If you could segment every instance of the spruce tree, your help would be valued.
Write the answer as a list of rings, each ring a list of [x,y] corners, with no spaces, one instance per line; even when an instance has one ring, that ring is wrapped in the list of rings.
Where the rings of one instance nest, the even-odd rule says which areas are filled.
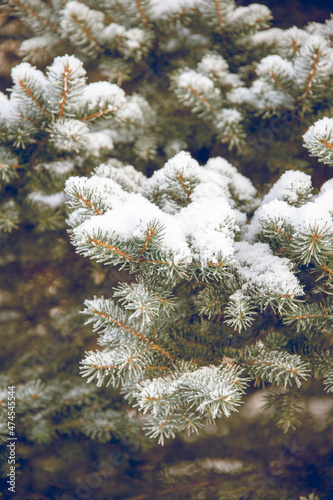
[[[149,159],[154,163],[148,169],[160,167],[174,154],[184,149],[210,156],[227,154],[221,143],[232,149],[232,159],[236,157],[242,168],[261,173],[261,183],[271,180],[262,173],[268,169],[274,174],[282,173],[291,164],[303,170],[311,167],[302,154],[301,136],[311,124],[329,112],[332,95],[332,18],[324,23],[310,23],[302,29],[295,27],[285,30],[270,26],[272,15],[266,6],[254,3],[247,6],[238,5],[232,0],[223,1],[203,0],[183,3],[132,0],[123,5],[118,2],[52,2],[47,5],[39,0],[25,1],[8,0],[8,5],[17,16],[27,22],[35,35],[21,44],[21,56],[35,64],[42,64],[59,54],[72,53],[81,58],[94,73],[94,78],[102,78],[123,86],[130,92],[136,91],[145,97],[156,112],[156,120],[152,127],[146,121],[144,133],[135,145],[135,153],[146,162],[139,166],[144,170]],[[125,147],[119,160],[133,164],[133,151]],[[166,138],[160,132],[166,128],[168,133]]]
[[[3,5],[29,27],[32,36],[23,42],[20,53],[24,61],[12,70],[13,85],[8,95],[0,94],[0,143],[2,276],[1,317],[6,330],[1,383],[1,437],[7,439],[6,387],[16,383],[18,432],[21,440],[16,452],[22,468],[21,495],[32,493],[30,478],[39,474],[40,454],[54,476],[33,493],[59,498],[83,498],[75,481],[98,463],[105,464],[110,449],[122,455],[127,472],[115,465],[119,499],[138,494],[140,498],[182,498],[288,498],[317,498],[311,484],[281,484],[279,493],[268,482],[250,478],[259,461],[225,462],[201,458],[190,466],[152,465],[162,456],[157,441],[173,452],[171,436],[178,446],[228,422],[237,430],[229,440],[238,448],[243,418],[237,416],[248,396],[264,387],[266,400],[263,416],[272,415],[279,431],[267,424],[267,434],[292,436],[307,419],[307,401],[312,395],[333,391],[332,337],[332,206],[333,122],[331,109],[333,82],[332,20],[284,30],[272,26],[270,9],[257,3],[244,7],[231,0],[201,0],[181,6],[151,0],[120,2],[8,0]],[[94,498],[111,497],[108,475],[99,464],[97,476],[104,481],[99,490],[91,489]],[[140,473],[138,446],[151,451],[151,473]],[[3,476],[7,474],[6,449],[0,457]],[[80,464],[72,460],[73,448],[81,455]],[[86,328],[79,310],[85,301]],[[220,482],[221,470],[229,478]],[[60,463],[69,465],[65,475]]]
[[[14,83],[9,96],[1,94],[0,120],[1,124],[0,154],[1,160],[0,222],[2,251],[1,268],[2,293],[1,309],[6,355],[1,358],[5,371],[1,378],[1,439],[6,442],[8,433],[6,395],[8,386],[16,386],[16,402],[17,428],[21,441],[17,448],[17,459],[23,468],[23,475],[26,479],[21,488],[28,484],[29,476],[38,475],[38,446],[54,446],[59,436],[70,435],[88,437],[93,441],[110,442],[123,438],[125,450],[133,445],[133,440],[142,441],[137,424],[125,413],[116,393],[111,397],[115,408],[110,409],[110,393],[100,392],[99,408],[95,408],[96,392],[89,389],[80,379],[77,368],[83,343],[93,341],[90,334],[78,321],[78,313],[85,295],[79,296],[85,288],[91,291],[91,285],[85,277],[91,276],[98,281],[107,277],[98,267],[87,266],[75,257],[69,245],[66,233],[66,197],[63,191],[65,180],[75,172],[88,173],[116,147],[112,138],[112,131],[122,126],[122,140],[136,140],[135,117],[127,108],[134,109],[141,119],[144,110],[149,113],[149,106],[142,97],[126,98],[125,92],[115,84],[107,82],[94,82],[87,84],[86,72],[81,61],[76,56],[58,56],[44,73],[24,61],[11,71]],[[1,456],[1,472],[5,478],[8,471],[7,450],[4,446]],[[60,452],[66,461],[71,454],[64,439]],[[57,462],[56,453],[48,459]],[[8,355],[13,359],[8,364]]]
[[[72,239],[79,252],[106,264],[119,265],[137,275],[134,284],[123,283],[113,291],[115,300],[100,298],[86,301],[86,310],[103,350],[89,351],[82,362],[82,374],[100,385],[123,386],[124,394],[148,417],[145,424],[149,435],[159,438],[159,442],[181,430],[196,431],[205,421],[209,422],[236,410],[251,379],[257,387],[269,383],[283,388],[269,396],[268,406],[273,406],[278,425],[286,432],[300,423],[299,389],[312,377],[320,377],[328,393],[332,391],[332,355],[325,347],[331,335],[332,243],[332,181],[327,181],[316,196],[312,195],[311,177],[294,170],[283,174],[263,199],[247,226],[246,215],[257,202],[253,185],[223,158],[211,158],[203,168],[187,153],[179,153],[149,179],[142,179],[132,188],[135,171],[113,166],[112,162],[99,166],[91,178],[70,178],[65,189],[71,197],[73,211],[69,220],[73,228]],[[333,130],[333,120],[326,118],[316,123],[305,135],[305,144],[329,164],[333,157],[328,140]],[[246,341],[241,342],[245,331]]]

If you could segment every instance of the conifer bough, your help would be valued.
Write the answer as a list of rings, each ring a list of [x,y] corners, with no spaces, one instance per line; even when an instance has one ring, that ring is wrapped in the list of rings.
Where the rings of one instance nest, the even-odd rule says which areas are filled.
[[[100,335],[101,351],[88,353],[81,367],[87,379],[123,387],[124,392],[146,416],[148,433],[161,441],[184,428],[190,432],[208,422],[237,409],[247,384],[277,384],[280,391],[269,396],[278,425],[286,430],[299,424],[301,408],[296,399],[313,375],[321,379],[327,391],[332,391],[332,358],[329,349],[332,326],[332,180],[313,196],[310,177],[294,170],[283,175],[260,203],[252,184],[222,157],[211,158],[203,168],[186,153],[180,153],[149,178],[114,159],[97,167],[91,177],[74,177],[66,184],[73,210],[70,219],[73,241],[79,252],[106,264],[117,265],[135,274],[137,281],[122,283],[115,291],[113,300],[100,298],[87,301],[86,313]],[[0,229],[11,232],[25,215],[28,226],[37,218],[40,231],[60,225],[42,223],[42,210],[32,216],[25,201],[57,206],[63,204],[63,180],[84,164],[83,176],[95,167],[117,143],[115,155],[124,162],[155,161],[150,170],[183,149],[222,149],[221,142],[238,152],[240,165],[246,164],[253,136],[271,125],[268,119],[289,113],[297,126],[274,129],[274,139],[262,150],[268,170],[304,165],[298,158],[300,136],[312,125],[303,138],[310,153],[329,165],[333,163],[331,104],[333,87],[332,19],[323,24],[311,23],[305,28],[269,29],[270,11],[263,5],[238,6],[231,0],[200,0],[194,5],[164,11],[152,1],[104,2],[9,0],[5,3],[32,28],[34,36],[22,44],[21,55],[35,65],[60,55],[44,74],[26,62],[13,69],[14,84],[10,99],[1,94],[0,130],[3,191]],[[71,51],[111,81],[86,84],[82,63],[73,55],[62,55]],[[126,81],[131,94],[127,99],[119,85]],[[247,218],[257,208],[249,224]]]
[[[324,347],[332,332],[333,183],[326,181],[317,195],[312,194],[311,177],[299,171],[286,171],[260,203],[252,184],[222,157],[212,158],[202,167],[188,153],[180,152],[149,178],[112,160],[97,168],[90,178],[69,178],[65,188],[71,199],[72,212],[69,218],[72,229],[72,240],[79,253],[106,264],[117,265],[135,275],[135,282],[123,283],[114,290],[114,300],[101,297],[86,301],[85,313],[98,336],[102,351],[88,352],[82,363],[82,374],[90,381],[122,388],[125,395],[144,415],[148,435],[158,438],[160,443],[180,431],[197,432],[202,425],[237,410],[247,386],[252,380],[255,386],[268,383],[278,386],[276,397],[270,396],[277,423],[286,431],[300,423],[300,405],[289,403],[295,400],[295,390],[299,391],[314,375],[323,380],[326,390],[332,391],[332,356]],[[333,120],[326,119],[324,131],[317,122],[305,135],[305,145],[311,149],[333,127]],[[246,216],[257,208],[249,224]],[[255,325],[260,314],[262,328]]]
[[[67,52],[72,53],[94,66],[108,80],[121,86],[125,82],[147,98],[151,105],[158,108],[158,127],[148,127],[149,131],[135,147],[139,157],[152,159],[162,148],[166,154],[175,148],[177,153],[193,141],[193,124],[188,124],[188,118],[179,120],[178,109],[188,109],[204,121],[207,130],[195,139],[210,149],[216,140],[226,144],[248,159],[251,146],[251,137],[270,124],[267,120],[290,114],[298,122],[296,127],[283,126],[284,132],[275,133],[275,142],[279,141],[278,148],[285,149],[286,138],[299,138],[299,126],[302,133],[324,113],[328,114],[333,93],[333,49],[332,45],[333,19],[320,23],[310,23],[303,29],[295,27],[286,30],[270,27],[272,15],[267,6],[254,3],[247,6],[238,5],[232,0],[195,0],[164,2],[160,0],[127,0],[124,5],[116,1],[70,1],[45,3],[40,0],[7,0],[8,7],[32,29],[34,36],[24,41],[21,46],[21,56],[36,65]],[[276,164],[275,151],[266,150],[270,163]],[[158,132],[166,127],[169,131],[167,140],[163,140]],[[261,116],[259,130],[257,116]]]
[[[65,179],[78,169],[84,172],[89,171],[102,160],[99,159],[115,148],[118,141],[117,133],[121,133],[121,143],[135,142],[146,119],[154,124],[154,115],[146,99],[133,93],[129,98],[118,85],[103,81],[86,84],[87,77],[83,64],[77,57],[66,55],[55,59],[47,69],[46,74],[27,63],[21,63],[12,70],[14,84],[10,91],[10,98],[0,92],[0,180],[2,208],[0,212],[0,229],[5,232],[10,232],[21,224],[23,219],[30,225],[33,218],[39,219],[39,229],[58,229],[64,221],[64,213],[58,222],[57,217],[50,214],[50,220],[43,224],[43,211],[51,208],[53,212],[64,204],[63,188]],[[14,195],[10,196],[12,187]]]

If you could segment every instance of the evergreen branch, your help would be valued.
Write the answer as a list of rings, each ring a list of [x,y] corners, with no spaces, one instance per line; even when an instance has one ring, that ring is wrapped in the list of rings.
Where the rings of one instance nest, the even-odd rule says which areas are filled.
[[[280,234],[289,240],[292,241],[292,237],[285,232],[280,228],[278,227],[274,224],[273,226],[273,230]]]
[[[24,11],[25,11],[34,17],[40,22],[50,29],[58,34],[60,33],[60,32],[57,26],[56,26],[47,19],[45,18],[36,11],[29,6],[19,0],[10,0],[10,3],[18,7]]]
[[[59,116],[60,118],[63,116],[65,108],[66,100],[68,92],[68,79],[73,70],[69,67],[65,67],[64,69],[64,73],[62,75],[64,78],[64,82],[63,93],[60,102]]]
[[[103,51],[102,50],[98,43],[88,28],[83,22],[82,19],[81,21],[73,11],[70,15],[71,18],[78,26],[84,33],[92,44],[97,52],[101,53]]]
[[[301,262],[303,264],[308,265],[313,260],[321,266],[326,260],[328,255],[333,254],[333,236],[331,228],[328,224],[321,225],[317,224],[318,225],[309,225],[306,229],[306,231],[299,231],[291,246],[294,258]]]
[[[129,380],[135,379],[138,375],[150,367],[153,362],[152,346],[142,349],[140,345],[136,345],[136,343],[132,343],[131,346],[120,346],[114,349],[102,352],[99,351],[95,352],[91,351],[86,353],[86,356],[81,363],[81,373],[83,377],[88,377],[87,381],[88,383],[97,378],[97,387],[101,387],[107,377],[110,376],[107,386],[111,385],[118,386],[124,379]]]
[[[321,86],[323,87],[319,87],[320,90],[325,89],[327,89],[333,82],[333,77],[330,78],[326,81],[328,82],[326,82]]]
[[[323,147],[327,147],[332,150],[333,150],[333,144],[332,144],[325,139],[323,138],[324,139],[320,139],[320,142],[325,146]]]
[[[12,164],[14,163],[7,164],[1,163],[0,165],[0,169],[3,169],[4,170],[9,167],[15,169],[17,169],[21,166],[18,164]]]
[[[270,71],[268,74],[274,81],[284,92],[288,94],[294,99],[294,96],[290,91],[282,82],[278,77],[273,71]]]
[[[303,104],[307,97],[310,91],[313,80],[315,77],[317,64],[322,54],[321,50],[317,49],[316,51],[315,49],[314,57],[312,57],[313,62],[312,62],[309,74],[304,91],[300,98],[300,100]]]
[[[328,392],[333,392],[333,366],[331,366],[325,375],[324,382],[325,390]]]
[[[324,273],[328,273],[328,279],[330,282],[333,278],[333,269],[331,269],[328,265],[324,265],[324,264],[318,267],[324,271],[323,276],[324,275],[325,275]],[[319,277],[318,279],[320,279]]]
[[[276,351],[258,353],[261,355],[253,364],[253,369],[262,380],[267,380],[271,383],[275,383],[279,384],[281,380],[285,388],[288,384],[292,385],[292,381],[294,380],[297,386],[301,386],[301,379],[305,379],[309,376],[308,363],[302,361],[299,356]]]
[[[74,214],[79,212],[82,221],[89,217],[97,215],[103,215],[112,205],[112,197],[119,195],[115,186],[115,183],[110,179],[106,179],[102,188],[97,181],[96,177],[86,178],[72,177],[66,181],[65,191],[70,196],[70,200],[68,203],[73,211]],[[110,204],[108,201],[110,198]]]
[[[146,28],[149,28],[149,22],[146,14],[143,7],[141,0],[135,0],[137,7],[144,25],[145,25]]]
[[[178,426],[177,420],[175,417],[175,413],[174,413],[167,417],[163,421],[159,420],[157,425],[156,421],[157,419],[150,419],[149,425],[146,425],[143,429],[147,431],[146,435],[152,438],[158,438],[158,444],[164,445],[165,438],[175,437],[175,434],[179,427]]]
[[[142,340],[149,343],[154,349],[158,351],[165,356],[170,360],[173,361],[172,356],[165,351],[159,346],[133,328],[121,322],[102,311],[98,311],[97,309],[92,309],[91,313],[99,317],[106,319],[108,323],[113,324],[121,328],[126,331],[131,333]]]
[[[329,165],[333,165],[333,119],[329,118],[323,118],[310,127],[303,137],[304,141],[304,145],[310,150],[312,156],[316,156],[319,157],[319,161],[325,163]]]
[[[24,116],[24,115],[20,113],[19,117],[26,121],[32,125],[37,128],[39,127],[39,123],[37,121],[33,121],[29,116]]]
[[[98,246],[102,246],[102,247],[112,251],[113,252],[121,257],[122,257],[130,261],[134,261],[135,260],[134,257],[133,257],[129,255],[124,251],[123,251],[115,246],[113,246],[105,242],[95,238],[93,238],[90,240],[94,245]]]
[[[284,351],[272,350],[267,349],[262,342],[258,342],[254,345],[246,348],[242,350],[239,356],[239,361],[242,366],[248,366],[250,375],[255,379],[255,386],[257,386],[259,381],[263,382],[267,381],[273,384],[281,385],[281,383],[286,387],[294,382],[300,388],[302,379],[304,380],[309,377],[309,363],[303,361],[300,356],[288,353]]]
[[[283,318],[284,323],[288,325],[295,324],[296,330],[298,333],[302,330],[309,332],[313,334],[327,329],[331,330],[333,325],[333,309],[331,301],[327,299],[320,303],[304,304],[300,304],[295,310],[286,312]]]
[[[219,1],[220,0],[214,0],[214,4],[218,19],[218,21],[222,37],[223,37],[224,41],[226,40],[225,25],[224,19],[221,10],[221,5]]]
[[[26,93],[33,101],[48,119],[50,116],[46,111],[42,105],[34,95],[32,91],[29,88],[26,83],[19,79],[17,81],[19,85],[23,88]]]
[[[154,336],[156,336],[156,326],[155,317],[159,317],[161,319],[163,311],[169,314],[169,310],[173,308],[174,305],[171,299],[171,293],[167,290],[163,290],[158,284],[153,281],[146,283],[144,279],[140,278],[137,283],[134,283],[130,285],[126,283],[120,285],[114,292],[114,296],[121,296],[120,302],[124,304],[126,309],[134,311],[131,315],[129,319],[138,319],[143,323],[154,323]]]
[[[188,265],[188,270],[191,274],[192,278],[199,282],[198,275],[205,283],[205,284],[211,280],[218,282],[225,278],[232,279],[234,276],[232,271],[232,267],[233,262],[231,258],[225,258],[223,255],[219,254],[216,256],[217,262],[208,261],[203,263],[196,261]]]
[[[154,231],[154,228],[151,228],[146,230],[146,238],[144,242],[143,246],[140,252],[141,257],[144,253],[145,252],[150,240],[152,237],[153,236],[157,234],[157,231]]]
[[[185,181],[184,177],[180,174],[176,174],[176,178],[178,179],[185,191],[188,198],[188,201],[191,202],[191,192],[188,186]]]
[[[215,420],[217,417],[221,416],[221,412],[229,417],[231,411],[236,411],[236,408],[240,403],[248,379],[239,377],[243,371],[240,367],[228,365],[226,368],[216,367],[205,367],[181,376],[178,385],[187,404],[190,408],[194,408],[200,413]]]
[[[89,256],[100,262],[112,263],[116,265],[121,263],[124,267],[128,262],[134,270],[143,269],[147,265],[159,266],[158,273],[171,275],[175,274],[183,278],[187,276],[187,266],[183,266],[182,263],[176,263],[171,260],[167,260],[161,252],[153,249],[145,251],[147,256],[137,251],[137,241],[122,241],[114,234],[111,242],[111,236],[107,236],[108,241],[101,235],[96,235],[96,237],[87,236],[85,241],[77,243],[78,251],[84,255]]]
[[[188,90],[197,98],[204,104],[204,106],[212,112],[214,113],[216,112],[216,108],[204,97],[196,90],[191,86],[188,86],[187,89]]]
[[[225,318],[225,323],[240,332],[244,329],[249,328],[252,324],[254,320],[254,316],[257,314],[256,307],[251,298],[243,295],[241,291],[238,291],[230,297],[229,303],[225,309],[224,314]]]
[[[287,391],[279,392],[271,392],[265,397],[266,403],[263,408],[264,410],[273,409],[273,418],[279,428],[281,428],[285,434],[290,430],[294,430],[301,425],[301,418],[304,412],[304,408],[301,402],[301,396],[291,389]]]
[[[85,198],[78,193],[76,192],[74,192],[74,196],[75,196],[91,209],[98,215],[102,215],[103,213],[94,206],[88,199],[89,198]],[[96,241],[95,243],[97,244]]]
[[[20,166],[18,162],[18,158],[5,149],[0,148],[0,184],[7,184],[14,180],[18,178],[18,170]]]
[[[78,119],[81,121],[88,121],[107,116],[108,114],[112,114],[113,115],[115,110],[114,109],[110,109],[110,107],[105,108],[107,109],[100,110],[89,115],[84,116]]]
[[[175,13],[170,15],[166,21],[168,25],[169,25],[182,18],[188,12],[188,8],[185,7]]]

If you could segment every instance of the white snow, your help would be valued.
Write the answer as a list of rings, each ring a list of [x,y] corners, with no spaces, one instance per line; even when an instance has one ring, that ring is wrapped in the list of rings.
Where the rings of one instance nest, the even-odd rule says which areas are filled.
[[[300,196],[309,192],[308,197],[310,200],[311,196],[310,192],[312,188],[311,177],[303,172],[299,171],[295,171],[291,170],[284,173],[280,178],[273,186],[269,192],[263,199],[262,204],[266,204],[276,199],[287,201],[291,205],[295,204],[298,200]]]
[[[128,30],[126,34],[127,39],[126,44],[131,50],[136,50],[140,48],[145,39],[145,34],[144,30],[138,28],[135,28]]]
[[[170,185],[180,173],[184,177],[196,181],[191,193],[191,197],[187,206],[169,213],[163,210],[138,193],[129,193],[123,190],[120,185],[129,190],[128,182],[133,182],[133,167],[114,167],[106,164],[97,169],[98,174],[83,182],[86,189],[99,199],[104,199],[106,212],[102,215],[91,217],[74,230],[77,240],[85,240],[87,235],[92,238],[99,231],[110,236],[114,234],[129,242],[135,238],[145,240],[148,223],[157,220],[164,228],[161,249],[171,251],[174,262],[198,262],[204,266],[209,261],[217,264],[219,258],[233,260],[234,249],[233,245],[235,233],[239,231],[239,223],[245,223],[245,216],[234,210],[229,186],[239,180],[241,185],[240,192],[245,189],[245,183],[255,195],[255,190],[249,181],[245,180],[232,166],[220,158],[215,159],[215,168],[201,167],[187,152],[181,152],[167,162],[164,168],[157,172],[148,180],[142,175],[140,190],[145,196],[150,195],[157,189],[168,191]],[[118,188],[116,195],[103,193],[103,181],[116,184]],[[67,181],[68,188],[73,189],[79,181],[75,179]],[[99,177],[105,173],[107,178]]]
[[[243,119],[242,114],[235,108],[228,108],[226,109],[222,109],[216,113],[216,126],[217,130],[219,130],[228,134],[228,131],[233,124],[239,124]]]
[[[150,107],[147,101],[141,96],[137,94],[130,95],[126,99],[126,103],[119,111],[117,115],[124,121],[144,123],[145,111]]]
[[[137,170],[131,165],[124,165],[116,159],[111,159],[108,163],[102,164],[95,169],[95,174],[102,178],[108,178],[112,179],[121,186],[124,190],[131,192],[141,192],[143,186],[147,180],[146,176],[141,172]]]
[[[323,146],[319,139],[327,137],[326,136],[333,134],[333,118],[324,117],[313,124],[307,131],[303,136],[304,143],[305,147],[309,148],[310,150],[314,147]]]
[[[252,107],[257,100],[255,93],[256,89],[252,85],[251,89],[244,87],[242,87],[230,90],[227,95],[229,101],[234,104],[245,104],[252,105]]]
[[[65,54],[65,55],[60,57],[56,57],[52,65],[48,67],[47,72],[48,80],[55,83],[62,79],[66,70],[70,71],[69,77],[71,80],[73,79],[85,77],[86,73],[81,60],[74,56]]]
[[[269,8],[264,5],[254,3],[248,6],[240,6],[236,8],[231,10],[227,13],[225,17],[225,21],[229,28],[230,29],[234,29],[242,27],[244,25],[257,25],[260,18],[261,22],[270,20],[272,16]]]
[[[6,95],[1,92],[0,93],[0,117],[4,119],[9,122],[13,121],[19,117],[18,111],[17,110],[13,105],[12,100],[8,99]]]
[[[278,76],[280,75],[291,80],[295,77],[295,72],[293,66],[291,62],[284,59],[280,56],[275,54],[276,55],[270,55],[262,59],[257,67],[256,71],[259,76],[263,76],[275,74]]]
[[[173,158],[169,159],[162,169],[155,171],[151,178],[147,182],[145,187],[147,194],[157,191],[164,191],[168,189],[170,182],[170,178],[174,177],[179,172],[185,177],[190,177],[193,179],[198,178],[200,170],[198,162],[192,158],[188,152],[181,151],[181,152],[174,156]]]
[[[274,222],[279,228],[290,226],[295,234],[311,232],[311,228],[319,227],[317,228],[333,231],[333,187],[331,182],[325,183],[319,194],[313,198],[308,194],[309,198],[308,202],[299,207],[291,206],[297,199],[299,193],[306,193],[311,189],[310,177],[303,173],[290,171],[285,173],[266,196],[261,205],[255,213],[253,218],[248,228],[247,238],[251,239],[261,231],[262,224],[265,222]]]
[[[269,29],[263,30],[242,38],[241,41],[242,45],[248,44],[252,46],[263,47],[263,46],[270,47],[278,43],[284,31],[280,28],[271,28]]]
[[[87,233],[91,238],[99,230],[104,234],[108,234],[111,236],[113,232],[125,240],[130,241],[135,237],[141,238],[145,241],[147,225],[155,219],[160,221],[165,228],[162,244],[163,249],[172,251],[175,263],[181,260],[191,261],[191,252],[187,244],[185,235],[176,219],[162,211],[139,194],[131,193],[127,194],[126,201],[114,200],[113,209],[100,216],[96,216],[86,221],[78,228],[73,231],[78,238],[84,237]]]
[[[201,60],[198,65],[199,70],[205,73],[211,73],[214,75],[222,76],[230,70],[228,64],[224,58],[218,54],[212,53],[208,53]]]
[[[187,89],[191,87],[198,93],[208,93],[214,90],[217,95],[219,93],[218,89],[214,89],[214,85],[213,81],[209,78],[193,70],[185,71],[178,75],[177,82],[179,88],[183,88]]]
[[[175,217],[183,228],[184,233],[191,241],[191,246],[194,259],[198,259],[201,263],[206,264],[208,260],[217,263],[217,254],[222,253],[223,258],[229,259],[233,257],[234,251],[233,245],[234,235],[239,229],[235,222],[235,217],[232,209],[225,199],[221,197],[211,198],[205,197],[191,203],[180,211]]]
[[[109,25],[105,27],[102,33],[102,37],[105,42],[111,41],[116,39],[125,37],[126,33],[126,31],[125,27],[116,23],[110,23]]]
[[[83,177],[71,177],[66,181],[65,188],[66,192],[70,194],[71,192],[88,193],[90,198],[95,198],[102,199],[106,209],[110,209],[114,207],[115,200],[125,201],[126,195],[119,185],[111,179],[107,178],[101,178],[97,176],[93,176],[89,178]]]
[[[117,49],[124,52],[125,58],[129,57],[130,53],[137,50],[141,48],[144,43],[149,41],[151,38],[150,34],[144,30],[139,28],[134,28],[127,30],[123,26],[116,23],[112,23],[105,27],[101,35],[103,42],[107,43],[111,43],[111,45],[116,45]]]
[[[36,168],[37,170],[44,169],[52,173],[52,174],[59,175],[68,174],[74,167],[74,162],[70,160],[65,160],[61,161],[57,161],[46,163],[40,163]]]
[[[206,168],[212,171],[218,172],[219,174],[227,184],[229,189],[238,200],[243,201],[247,201],[252,199],[256,194],[256,190],[249,179],[238,172],[238,170],[226,160],[221,157],[216,157],[208,160],[206,164]]]
[[[280,35],[277,41],[278,49],[280,54],[284,57],[290,58],[295,56],[303,45],[307,42],[310,36],[308,32],[295,26],[294,26],[286,30],[281,30]]]
[[[50,136],[51,140],[54,144],[57,149],[64,151],[78,151],[81,149],[85,149],[87,136],[89,132],[89,129],[86,123],[83,123],[77,120],[71,119],[66,119],[62,120],[55,121],[52,125]]]
[[[40,63],[40,53],[43,53],[44,50],[46,54],[59,40],[59,37],[53,32],[38,36],[34,36],[33,38],[27,39],[22,42],[19,49],[19,55],[24,58],[30,57],[28,59],[34,63]]]
[[[325,182],[322,186],[320,190],[319,196],[320,196],[327,193],[329,190],[333,190],[333,178]]]
[[[244,88],[238,88],[230,91],[228,95],[232,102],[240,104],[243,102],[263,112],[266,112],[270,109],[275,109],[280,107],[289,109],[293,109],[294,105],[292,97],[284,91],[277,90],[273,87],[272,82],[263,81],[260,77],[254,81],[250,89]]]
[[[115,84],[110,83],[101,81],[102,82],[97,82],[91,83],[85,87],[83,95],[83,99],[90,110],[94,110],[97,106],[102,107],[109,106],[110,109],[116,110],[126,102],[125,96],[125,92],[119,87]]]
[[[297,211],[297,217],[292,221],[297,230],[302,231],[310,226],[313,227],[318,225],[320,227],[326,227],[333,231],[333,223],[332,216],[331,212],[333,208],[332,191],[330,193],[326,192],[326,196],[322,196],[315,199],[313,203],[309,203],[301,207]]]
[[[184,7],[188,8],[192,8],[198,5],[202,0],[166,0],[168,1],[162,0],[151,0],[152,14],[153,18],[157,18],[163,15],[173,13],[171,12],[179,11]]]
[[[251,244],[243,241],[234,243],[236,252],[235,257],[239,265],[238,269],[241,275],[246,280],[245,288],[257,287],[261,293],[269,295],[287,295],[296,296],[303,295],[303,289],[291,269],[292,265],[288,259],[274,256],[268,244],[262,243],[257,243]]]
[[[72,36],[73,32],[73,17],[77,17],[79,20],[83,19],[87,22],[89,27],[92,28],[93,26],[93,35],[98,36],[102,33],[105,26],[104,23],[105,18],[104,14],[100,11],[95,10],[91,9],[87,6],[81,2],[71,1],[66,3],[64,10],[62,12],[63,16],[61,22],[61,27],[65,34],[70,33]]]
[[[86,135],[86,148],[89,154],[93,155],[97,157],[101,155],[101,150],[114,150],[114,144],[110,135],[102,131],[97,132],[92,132]]]
[[[12,78],[15,84],[19,80],[25,82],[31,81],[36,84],[40,87],[41,91],[46,88],[47,80],[43,73],[39,70],[32,66],[27,62],[23,62],[13,68],[11,72]]]
[[[244,84],[240,79],[237,74],[233,74],[229,72],[229,68],[228,64],[223,57],[218,54],[213,53],[209,53],[202,58],[197,67],[199,71],[210,78],[217,79],[220,85],[224,87],[228,86],[231,87],[238,87]]]
[[[68,199],[64,192],[60,192],[51,194],[52,195],[47,195],[41,191],[35,191],[29,195],[29,199],[34,203],[40,204],[44,204],[49,206],[52,208],[56,208],[64,204],[67,199]]]

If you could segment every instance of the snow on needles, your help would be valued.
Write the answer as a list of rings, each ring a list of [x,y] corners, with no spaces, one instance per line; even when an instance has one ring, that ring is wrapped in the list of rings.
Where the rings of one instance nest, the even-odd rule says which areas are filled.
[[[219,157],[209,159],[206,165],[206,168],[212,171],[216,171],[221,176],[223,176],[224,181],[228,186],[229,191],[240,201],[250,201],[256,194],[256,189],[248,178],[239,173],[236,168],[223,158]]]
[[[193,88],[196,92],[203,93],[216,92],[214,93],[219,94],[219,89],[214,89],[214,85],[211,79],[205,76],[204,76],[193,70],[189,70],[181,73],[178,77],[178,86],[181,88],[188,89]]]
[[[111,110],[116,110],[123,105],[126,101],[125,96],[125,92],[121,88],[114,84],[107,82],[94,82],[86,86],[83,94],[83,98],[89,110],[94,110],[96,106],[102,108],[107,107]]]
[[[257,243],[251,244],[243,241],[235,243],[236,254],[235,256],[239,266],[239,271],[245,282],[243,289],[255,288],[260,290],[261,294],[288,296],[296,296],[303,295],[303,289],[298,280],[292,271],[292,263],[286,258],[281,258],[274,255],[268,244],[264,243]]]
[[[164,226],[164,232],[162,244],[163,248],[172,251],[174,260],[176,263],[183,260],[190,261],[191,253],[181,228],[173,217],[164,213],[140,194],[132,193],[126,193],[125,201],[118,200],[114,200],[113,209],[100,216],[96,216],[87,220],[78,228],[73,231],[75,235],[79,240],[81,236],[85,240],[86,236],[93,238],[99,232],[111,237],[115,234],[123,240],[130,242],[134,238],[140,238],[145,239],[147,227],[150,222],[157,220]]]
[[[72,55],[66,55],[64,56],[60,56],[55,58],[51,66],[48,67],[47,73],[48,79],[50,83],[57,82],[62,79],[62,78],[67,69],[68,71],[68,76],[72,81],[78,78],[82,78],[86,76],[86,72],[83,67],[83,63],[76,57]]]
[[[307,131],[303,136],[305,146],[310,149],[313,145],[317,145],[318,141],[322,140],[322,137],[329,133],[333,130],[333,118],[324,117],[313,124]]]
[[[264,198],[261,205],[255,213],[250,225],[248,226],[247,237],[251,240],[257,235],[261,233],[265,224],[274,223],[280,228],[288,226],[293,231],[295,235],[302,233],[310,233],[312,229],[316,227],[327,230],[333,233],[333,187],[331,183],[325,183],[321,191],[317,196],[311,197],[311,186],[310,177],[303,173],[295,171],[290,171],[283,174],[279,181],[274,185],[270,191]],[[294,206],[295,202],[302,197],[304,203],[300,206]]]
[[[303,172],[299,171],[289,171],[284,173],[271,189],[267,195],[263,198],[262,204],[266,204],[276,199],[287,201],[291,205],[295,204],[302,195],[306,194],[309,199],[311,198],[310,190],[312,190],[311,177]]]
[[[188,8],[192,8],[197,6],[200,0],[167,0],[169,1],[161,0],[152,0],[151,3],[152,13],[154,18],[158,18],[163,15],[168,14],[171,12],[178,11],[185,7]]]
[[[31,64],[27,62],[23,62],[12,69],[11,75],[14,82],[17,87],[19,81],[23,82],[30,81],[28,80],[38,83],[41,89],[44,90],[47,84],[47,80],[43,73],[35,67],[30,65]]]
[[[313,156],[317,156],[320,162],[325,163],[329,165],[333,165],[333,118],[324,117],[313,124],[307,131],[303,136],[304,142],[305,147],[309,149]]]
[[[208,262],[217,263],[221,257],[229,261],[233,260],[235,235],[239,230],[238,222],[240,218],[232,206],[233,202],[229,189],[234,180],[233,175],[247,185],[255,193],[253,186],[230,165],[222,159],[217,159],[213,168],[201,167],[188,153],[182,152],[173,158],[160,170],[142,184],[142,193],[129,193],[121,189],[119,180],[122,170],[117,170],[117,181],[121,195],[113,198],[112,209],[106,197],[105,209],[107,209],[103,215],[97,215],[85,220],[74,232],[77,241],[84,242],[88,236],[91,240],[98,233],[117,237],[129,242],[134,238],[145,239],[148,225],[156,220],[163,226],[161,250],[170,252],[175,263],[183,262],[189,264],[194,261],[204,265]],[[175,183],[179,177],[186,187],[186,179],[191,178],[194,182],[186,204],[168,212],[147,199],[158,187],[158,191],[170,191],[170,184]],[[111,181],[100,176],[106,168],[97,170],[99,175],[91,178],[88,182],[93,183],[92,192],[103,199],[106,195],[102,182]],[[75,185],[76,180],[68,181],[67,186]],[[128,173],[124,172],[124,182]],[[110,174],[109,168],[104,172]]]

